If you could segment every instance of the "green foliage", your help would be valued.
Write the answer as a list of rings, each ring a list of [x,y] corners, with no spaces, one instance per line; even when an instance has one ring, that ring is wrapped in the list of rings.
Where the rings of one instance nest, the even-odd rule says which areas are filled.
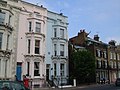
[[[95,60],[94,55],[90,54],[92,53],[88,51],[78,51],[76,52],[72,52],[71,58],[70,61],[70,75],[72,79],[75,78],[76,78],[78,84],[83,83],[91,83],[95,82]]]

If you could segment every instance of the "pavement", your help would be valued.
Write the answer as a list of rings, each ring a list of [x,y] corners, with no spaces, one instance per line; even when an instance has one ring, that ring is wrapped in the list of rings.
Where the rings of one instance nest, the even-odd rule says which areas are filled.
[[[64,88],[79,88],[92,87],[98,86],[109,85],[113,85],[113,83],[111,84],[96,84],[84,85],[76,86],[76,87],[71,85],[63,86],[61,87]],[[61,89],[60,85],[59,88],[51,87],[39,88],[33,88],[30,90],[57,90]]]

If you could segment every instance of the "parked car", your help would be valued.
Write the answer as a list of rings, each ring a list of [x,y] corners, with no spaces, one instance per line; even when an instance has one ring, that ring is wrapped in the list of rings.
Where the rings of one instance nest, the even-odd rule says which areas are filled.
[[[117,86],[120,86],[120,78],[117,78],[115,82],[116,87]]]
[[[22,82],[14,81],[0,81],[0,90],[31,90],[27,88],[26,88]]]

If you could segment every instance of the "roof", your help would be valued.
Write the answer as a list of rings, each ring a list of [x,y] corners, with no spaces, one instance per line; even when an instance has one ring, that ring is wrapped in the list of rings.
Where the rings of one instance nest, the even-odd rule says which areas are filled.
[[[110,45],[101,41],[97,41],[89,37],[87,37],[88,42],[89,41],[93,41],[92,42],[105,45]]]

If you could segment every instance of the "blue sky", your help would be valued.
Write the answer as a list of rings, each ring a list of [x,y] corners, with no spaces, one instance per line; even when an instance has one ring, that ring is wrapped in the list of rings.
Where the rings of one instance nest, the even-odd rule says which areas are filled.
[[[49,10],[57,13],[61,13],[61,12],[66,16],[68,17],[68,21],[69,25],[68,28],[68,32],[69,38],[76,36],[80,29],[85,29],[87,33],[88,32],[92,31],[91,32],[89,36],[93,38],[95,34],[98,34],[100,38],[101,41],[108,43],[108,41],[112,40],[116,40],[118,44],[119,42],[120,44],[120,0],[23,0],[25,1],[40,5],[42,5],[48,9]]]

